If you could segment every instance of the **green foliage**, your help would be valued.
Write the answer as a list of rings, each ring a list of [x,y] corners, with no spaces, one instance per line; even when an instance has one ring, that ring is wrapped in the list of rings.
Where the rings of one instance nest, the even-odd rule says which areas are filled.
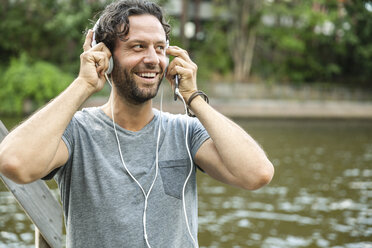
[[[368,83],[372,87],[372,41],[372,11],[367,9],[367,5],[372,9],[372,1],[368,0],[364,0],[360,1],[356,0],[353,0],[346,2],[345,7],[348,14],[347,18],[347,22],[350,23],[350,30],[344,34],[344,38],[340,44],[344,50],[336,49],[341,59],[341,65],[345,72],[347,80],[355,80]]]
[[[284,36],[278,41],[278,45],[277,43],[279,49],[290,51],[294,53],[303,53],[306,48],[305,43],[300,39],[297,38],[299,37],[289,36]]]
[[[18,58],[11,59],[10,66],[5,71],[0,80],[0,112],[8,114],[21,114],[28,109],[23,108],[27,102],[33,105],[28,111],[33,110],[41,106],[61,92],[74,79],[70,75],[62,72],[55,66],[49,63],[42,61],[31,61],[24,53]]]
[[[198,65],[198,78],[204,81],[211,78],[215,74],[225,76],[232,72],[232,59],[229,55],[228,43],[226,39],[226,34],[224,31],[224,27],[220,24],[212,23],[210,24],[206,24],[206,28],[208,29],[208,33],[203,41],[193,41],[190,48],[193,52],[193,58]]]
[[[33,58],[36,58],[53,63],[72,73],[77,73],[79,66],[79,55],[82,51],[82,42],[84,38],[83,31],[93,25],[89,22],[100,9],[101,11],[108,1],[92,1],[68,0],[61,1],[47,0],[3,0],[0,5],[0,15],[3,19],[0,23],[0,34],[1,38],[0,49],[0,55],[3,59],[0,63],[7,64],[11,57],[18,57],[21,53],[25,52]]]
[[[345,1],[344,6],[336,0],[326,0],[289,1],[277,0],[265,6],[265,17],[271,17],[274,22],[270,25],[260,25],[259,32],[259,44],[256,51],[254,69],[256,73],[268,78],[273,78],[277,81],[304,82],[318,82],[316,81],[361,84],[371,83],[372,71],[372,51],[371,47],[372,33],[372,13],[365,8],[366,2],[372,5],[372,1]]]
[[[272,0],[262,1],[262,8],[259,15],[251,13],[248,29],[253,28],[257,31],[256,47],[254,51],[252,73],[257,77],[272,81],[301,82],[322,82],[372,84],[372,21],[372,0],[349,0],[340,5],[341,1],[335,0]],[[24,53],[39,61],[46,61],[58,66],[61,70],[77,75],[79,67],[79,56],[82,51],[84,36],[83,31],[92,27],[96,14],[104,8],[111,0],[90,1],[72,0],[57,1],[51,0],[2,0],[0,6],[0,14],[2,18],[0,25],[0,55],[2,59],[0,65],[1,70],[7,72],[11,57],[19,57]],[[214,8],[215,15],[210,19],[200,19],[205,39],[192,39],[189,43],[189,53],[199,66],[199,79],[210,79],[217,74],[221,77],[229,77],[234,69],[234,64],[230,51],[233,47],[229,46],[230,34],[234,33],[232,22],[232,17],[237,14],[230,8],[231,1],[214,0],[208,1]],[[181,45],[179,37],[172,37],[171,44]],[[265,24],[262,20],[269,17],[274,21],[271,25]],[[174,16],[174,25],[179,27],[178,16]],[[324,32],[327,25],[332,27],[330,32]],[[168,0],[157,0],[162,4]]]

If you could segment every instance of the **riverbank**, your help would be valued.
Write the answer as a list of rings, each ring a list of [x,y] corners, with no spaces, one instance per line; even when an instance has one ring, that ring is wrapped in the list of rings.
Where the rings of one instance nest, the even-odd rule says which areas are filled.
[[[250,99],[228,100],[230,101],[214,98],[210,98],[210,105],[223,114],[231,118],[271,118],[294,119],[351,119],[372,120],[372,102],[335,101],[331,101],[309,100],[305,101],[293,100],[286,100],[282,99],[278,100],[266,99]],[[163,110],[172,113],[184,113],[184,109],[183,104],[179,101],[175,102],[168,98],[163,99]],[[88,100],[84,105],[85,107],[102,105],[108,98],[103,97],[95,97]],[[154,106],[159,108],[159,99],[154,99]]]
[[[231,118],[249,118],[258,119],[262,118],[301,119],[351,119],[372,120],[372,92],[362,89],[350,89],[337,86],[330,88],[323,85],[314,86],[306,85],[301,86],[285,85],[249,84],[241,84],[215,83],[201,88],[208,94],[211,106],[223,114]],[[172,94],[168,84],[163,84],[164,89],[163,110],[172,113],[184,113],[184,108],[181,101],[174,102]],[[84,105],[84,107],[103,105],[108,97],[91,97]],[[160,90],[159,94],[154,100],[154,106],[159,108],[160,104]]]

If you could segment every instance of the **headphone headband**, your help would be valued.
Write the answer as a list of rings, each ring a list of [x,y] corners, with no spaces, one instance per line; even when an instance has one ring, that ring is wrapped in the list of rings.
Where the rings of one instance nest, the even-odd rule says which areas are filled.
[[[100,19],[100,17],[95,24],[93,28],[93,36],[91,45],[92,47],[96,45],[97,43],[95,37],[95,33],[98,28],[99,23]]]

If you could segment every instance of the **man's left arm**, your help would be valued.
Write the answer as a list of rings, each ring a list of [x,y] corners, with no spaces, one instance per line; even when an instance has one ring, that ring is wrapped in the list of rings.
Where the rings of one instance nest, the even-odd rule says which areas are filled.
[[[270,182],[274,174],[274,170],[273,166],[260,146],[254,141],[252,137],[236,124],[215,110],[209,105],[198,95],[191,102],[189,106],[194,113],[208,132],[211,138],[203,143],[195,155],[195,162],[208,174],[212,177],[222,182],[242,188],[252,190],[257,189]],[[176,74],[182,79],[178,89],[187,103],[189,98],[197,89],[196,76],[197,78],[197,66],[190,58],[188,52],[176,46],[171,46],[166,51],[167,55],[171,55],[175,57],[168,67],[167,77],[174,88],[174,77]]]
[[[261,187],[269,183],[273,177],[274,171],[273,166],[260,146],[256,143],[252,137],[236,124],[215,110],[209,105],[199,96],[191,102],[190,107],[207,131],[211,138],[202,144],[195,156],[195,162],[210,176],[222,182],[245,189],[253,190]]]

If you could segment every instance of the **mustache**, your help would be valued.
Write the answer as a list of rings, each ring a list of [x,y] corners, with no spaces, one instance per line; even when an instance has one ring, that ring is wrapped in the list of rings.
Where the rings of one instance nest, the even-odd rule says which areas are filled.
[[[144,63],[140,63],[142,64],[139,64],[135,67],[130,70],[130,72],[135,73],[141,72],[147,70],[155,71],[156,72],[160,74],[161,74],[166,70],[165,68],[161,68],[159,64]],[[122,66],[118,59],[114,56],[113,55],[114,63],[114,70],[116,69],[119,71],[125,70],[124,66],[123,68]]]
[[[160,65],[148,64],[141,64],[143,65],[139,65],[132,69],[132,72],[136,73],[148,70],[154,71],[160,74],[162,74],[164,70],[164,69],[159,66]]]

